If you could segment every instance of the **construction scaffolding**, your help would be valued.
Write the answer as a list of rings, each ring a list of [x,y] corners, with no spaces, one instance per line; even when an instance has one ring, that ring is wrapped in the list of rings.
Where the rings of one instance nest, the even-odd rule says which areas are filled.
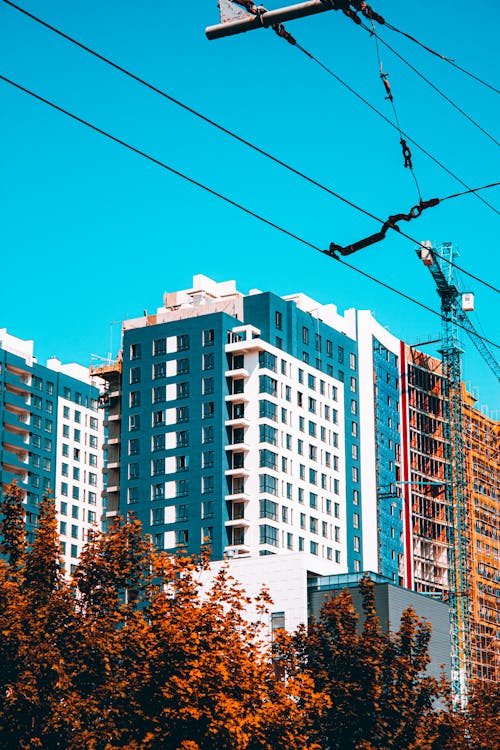
[[[473,679],[496,681],[500,678],[499,648],[500,586],[500,533],[499,525],[500,503],[500,480],[498,460],[500,447],[500,423],[489,417],[476,408],[474,397],[463,388],[462,394],[465,453],[465,477],[466,481],[470,576],[471,634],[471,675]]]

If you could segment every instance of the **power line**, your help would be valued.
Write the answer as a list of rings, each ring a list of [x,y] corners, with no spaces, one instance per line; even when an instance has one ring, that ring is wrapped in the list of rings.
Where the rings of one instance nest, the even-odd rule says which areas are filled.
[[[369,211],[348,199],[275,156],[208,117],[128,70],[43,20],[27,11],[9,0],[2,0],[7,4],[41,25],[47,28],[68,41],[142,85],[190,113],[246,146],[294,174],[367,216],[383,225],[384,221]],[[500,289],[463,268],[451,262],[454,267],[473,279],[494,291],[500,294]],[[460,193],[441,199],[441,201],[476,191],[483,188],[470,188]],[[419,241],[401,230],[399,234],[419,246]],[[483,187],[491,187],[499,183],[497,183]]]
[[[433,55],[446,62],[473,79],[498,94],[500,94],[500,90],[493,85],[459,65],[454,60],[435,51],[430,48],[411,35],[397,28],[385,20],[385,27],[407,38]]]
[[[272,30],[280,37],[299,50],[336,80],[377,114],[386,122],[408,140],[451,176],[466,188],[470,187],[465,183],[454,173],[407,134],[399,128],[399,124],[394,123],[379,110],[348,84],[330,68],[302,46],[297,41],[285,28],[282,23],[271,24]],[[230,0],[230,1],[245,8],[249,14],[259,19],[269,13],[266,9],[261,6],[257,7],[252,0]],[[373,11],[366,3],[362,3],[363,7],[356,6],[356,10],[360,10],[365,16],[384,24],[384,19]],[[345,14],[361,25],[361,20],[353,9],[346,7],[351,4],[348,2],[334,7],[335,11],[341,8]],[[476,197],[498,215],[500,215],[500,211],[475,192]],[[325,5],[332,5],[331,0]]]
[[[0,74],[0,80],[21,91],[81,124],[134,153],[214,196],[293,239],[310,248],[328,255],[327,251],[301,237],[219,192],[194,179],[156,158],[71,112],[16,82]],[[416,305],[441,318],[441,313],[425,305],[417,300],[375,277],[359,269],[340,259],[335,260]],[[477,337],[496,348],[500,349],[500,345],[476,333]],[[458,324],[462,329],[469,331],[465,326]]]
[[[437,165],[464,187],[470,190],[470,186],[466,184],[463,180],[428,151],[403,130],[399,131],[397,125],[347,83],[330,68],[299,44],[296,42],[295,47],[297,48],[355,96],[386,122],[394,129],[398,130],[404,137],[414,145]],[[500,216],[500,211],[483,198],[476,193],[473,194],[495,213]]]
[[[431,81],[396,50],[372,29],[362,22],[361,27],[393,53],[399,59],[404,63],[417,75],[423,80],[453,107],[485,135],[498,146],[500,146],[500,142],[484,128]]]
[[[356,210],[384,225],[384,220],[306,174],[217,122],[201,113],[193,108],[125,68],[31,13],[9,0],[2,0],[8,5],[91,55],[162,97],[251,149],[330,195],[338,199]],[[500,290],[484,280],[456,264],[452,263],[458,270],[499,294]],[[401,230],[398,234],[419,245],[419,241]],[[484,188],[468,188],[468,190],[448,197],[455,197]],[[440,200],[447,200],[447,197]]]

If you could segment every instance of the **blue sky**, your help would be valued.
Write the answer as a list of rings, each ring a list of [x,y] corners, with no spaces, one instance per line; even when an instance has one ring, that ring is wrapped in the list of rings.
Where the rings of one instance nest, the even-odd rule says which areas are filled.
[[[105,355],[119,344],[119,326],[110,324],[160,306],[163,291],[189,287],[193,273],[204,273],[218,280],[234,278],[243,293],[254,287],[286,294],[301,290],[322,302],[371,310],[382,324],[410,343],[438,338],[439,319],[344,267],[269,228],[0,81],[0,120],[2,292],[0,299],[0,325],[19,337],[35,339],[39,359],[51,355],[88,364],[91,353]],[[217,1],[164,2],[25,0],[23,7],[301,170],[381,218],[410,209],[418,199],[410,174],[403,167],[398,134],[294,47],[263,30],[209,43],[203,29],[218,21]],[[349,243],[379,229],[374,221],[290,174],[69,44],[0,1],[0,72],[321,247]],[[454,110],[398,59],[382,47],[383,68],[388,72],[402,128],[472,187],[499,180],[499,147]],[[423,0],[417,4],[374,0],[372,6],[389,21],[498,87],[500,6],[483,1]],[[393,114],[380,82],[373,38],[340,13],[331,12],[287,24],[298,41],[389,117]],[[471,195],[445,202],[403,228],[415,238],[456,244],[459,265],[499,287],[498,240],[500,217]],[[380,35],[498,140],[499,95],[385,28]],[[349,262],[437,310],[440,304],[431,276],[416,257],[413,243],[391,232],[385,241],[348,258]],[[476,293],[474,324],[488,338],[500,343],[498,294],[462,275],[462,289]],[[499,409],[498,384],[469,341],[464,338],[464,380],[479,389],[479,403]],[[412,146],[414,166],[424,198],[443,197],[463,189],[456,181]],[[481,194],[500,211],[500,187]]]

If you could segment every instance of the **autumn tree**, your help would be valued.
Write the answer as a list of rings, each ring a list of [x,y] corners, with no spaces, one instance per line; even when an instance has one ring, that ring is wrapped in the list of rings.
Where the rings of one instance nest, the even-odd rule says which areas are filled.
[[[23,492],[15,480],[7,489],[0,501],[0,553],[5,556],[8,565],[9,574],[14,575],[23,566],[26,550],[25,514],[23,504]]]
[[[368,578],[363,578],[360,583],[364,621],[361,628],[349,593],[344,591],[326,601],[322,608],[319,619],[295,635],[293,644],[298,656],[288,669],[293,673],[298,670],[312,677],[316,690],[329,698],[330,706],[315,724],[315,737],[321,747],[330,750],[409,750],[426,747],[428,720],[436,717],[435,700],[440,696],[440,688],[436,680],[425,673],[429,661],[428,650],[430,627],[427,623],[419,621],[412,609],[405,610],[399,630],[394,634],[382,632],[375,608],[374,585]],[[431,732],[428,738],[431,748],[436,735]],[[285,651],[284,658],[289,659],[289,652]]]

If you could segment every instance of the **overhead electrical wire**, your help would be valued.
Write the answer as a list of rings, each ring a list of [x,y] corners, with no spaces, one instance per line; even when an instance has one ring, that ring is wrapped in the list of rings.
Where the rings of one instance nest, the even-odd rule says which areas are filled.
[[[500,147],[500,142],[490,133],[484,128],[471,116],[457,104],[429,79],[388,43],[372,28],[362,22],[360,26],[389,50],[418,76],[423,80],[435,91],[494,143]]]
[[[373,105],[364,97],[347,83],[328,66],[296,42],[295,47],[297,48],[349,91],[392,127],[400,133],[438,166],[465,188],[471,190],[470,186],[466,183],[455,173],[434,156],[407,133],[403,130],[399,131],[398,126],[382,112]],[[487,201],[476,193],[474,193],[478,199],[491,209],[496,214],[500,216],[500,211]]]
[[[246,146],[299,177],[348,205],[354,209],[384,225],[384,220],[306,174],[217,122],[203,114],[127,69],[77,40],[9,0],[3,0],[3,2],[64,39],[157,94]],[[500,290],[488,282],[454,263],[450,262],[450,264],[479,283],[498,293]],[[495,186],[500,183],[495,183],[479,188],[469,188],[465,191],[441,199],[441,202],[449,198],[476,192],[487,187]],[[401,230],[399,234],[419,246],[420,241]],[[437,251],[435,254],[440,257]]]
[[[466,188],[471,188],[466,183],[404,131],[399,128],[399,124],[393,122],[358,92],[349,85],[328,66],[307,50],[286,30],[282,23],[276,23],[270,27],[278,36],[296,48],[321,68],[377,114],[403,137],[412,143],[435,163]],[[229,0],[234,4],[244,7],[249,14],[257,16],[266,9],[261,6],[256,6],[252,0]],[[342,7],[344,13],[358,23],[363,23],[354,9],[347,7],[352,4],[348,2],[338,6],[331,0],[327,0],[337,11]],[[364,8],[358,8],[358,4],[352,2],[366,17],[377,20],[380,24],[385,24],[385,20],[377,14],[364,2]],[[498,215],[500,215],[500,211],[493,206],[480,195],[474,193],[476,197]],[[10,0],[5,0],[10,4]]]
[[[0,74],[0,80],[40,102],[61,113],[141,157],[190,183],[219,199],[304,245],[323,254],[329,254],[325,250],[232,199],[200,182],[120,138],[84,119],[7,77]],[[372,275],[340,259],[336,259],[336,261],[421,308],[442,319],[442,314],[430,307]],[[500,349],[500,345],[474,331],[473,335],[494,347]],[[469,329],[457,322],[459,327],[470,333]]]
[[[433,55],[448,63],[460,71],[491,90],[500,95],[500,90],[493,85],[461,66],[457,64],[455,60],[447,56],[440,54],[421,42],[415,37],[399,29],[385,20],[384,26],[392,31],[396,32],[410,40]]]

